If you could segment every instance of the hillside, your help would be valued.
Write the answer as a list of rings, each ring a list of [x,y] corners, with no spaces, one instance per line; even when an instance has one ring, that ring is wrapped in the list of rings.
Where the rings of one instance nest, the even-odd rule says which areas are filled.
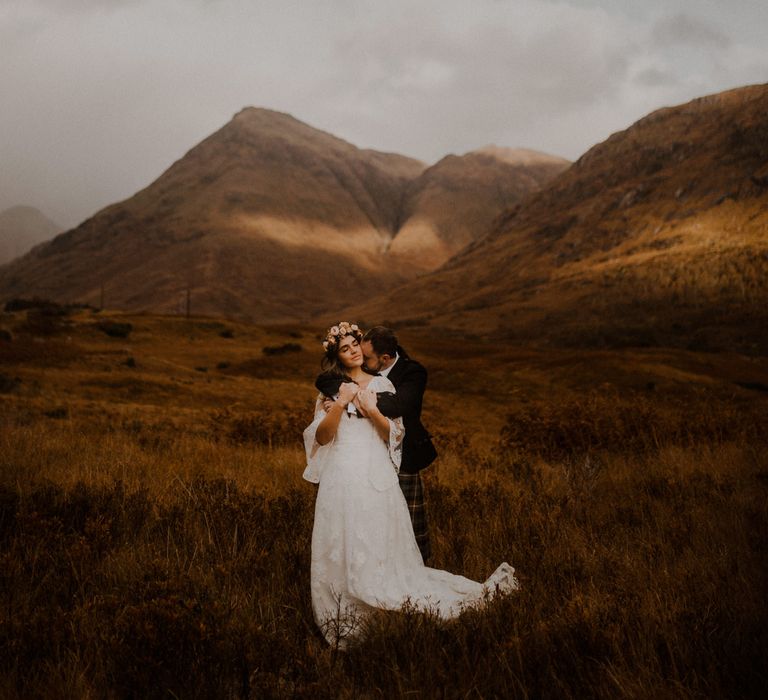
[[[768,85],[759,85],[733,90],[655,112],[588,151],[574,165],[500,219],[490,235],[465,249],[440,269],[350,313],[366,319],[385,318],[399,324],[427,324],[528,342],[586,346],[671,344],[704,349],[738,349],[753,353],[768,351],[768,149]]]
[[[49,219],[38,209],[28,206],[16,206],[3,210],[0,214],[0,266],[22,255],[38,244],[50,239],[57,233],[61,231],[61,227]]]
[[[411,183],[408,189],[403,214],[403,222],[388,251],[396,263],[416,265],[422,270],[435,269],[467,245],[479,238],[478,232],[487,232],[499,215],[550,180],[568,167],[570,161],[525,149],[509,149],[490,146],[461,156],[447,156],[425,171]]]

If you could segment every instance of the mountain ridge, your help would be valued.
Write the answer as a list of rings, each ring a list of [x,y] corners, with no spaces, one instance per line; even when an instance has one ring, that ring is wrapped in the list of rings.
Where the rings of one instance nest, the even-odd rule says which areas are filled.
[[[194,288],[198,313],[221,314],[268,322],[307,317],[346,304],[349,298],[337,280],[342,269],[361,295],[368,296],[393,287],[440,263],[445,256],[441,239],[421,249],[418,264],[400,263],[390,251],[405,222],[404,210],[410,186],[428,167],[412,157],[359,148],[329,133],[314,128],[285,113],[249,106],[191,149],[130,198],[104,208],[46,246],[0,270],[0,297],[37,294],[93,303],[107,287],[106,303],[125,310],[178,311],[188,290]],[[483,221],[474,224],[471,235],[484,235]],[[490,172],[499,165],[492,158],[485,166]],[[460,243],[447,243],[448,253],[454,253]]]
[[[442,267],[369,304],[351,307],[364,318],[375,318],[385,314],[394,323],[440,324],[455,330],[536,342],[579,345],[674,344],[763,352],[768,339],[760,327],[765,315],[768,203],[768,85],[759,85],[731,90],[656,111],[590,149],[569,168],[498,218],[489,233],[450,258]]]

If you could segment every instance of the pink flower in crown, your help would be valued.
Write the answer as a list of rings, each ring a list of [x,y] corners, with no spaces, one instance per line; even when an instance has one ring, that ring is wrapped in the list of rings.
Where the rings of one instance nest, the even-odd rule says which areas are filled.
[[[338,324],[330,328],[327,334],[326,339],[323,343],[323,346],[327,351],[330,346],[337,345],[341,339],[345,338],[348,335],[358,335],[360,332],[359,326],[346,321],[340,321]]]

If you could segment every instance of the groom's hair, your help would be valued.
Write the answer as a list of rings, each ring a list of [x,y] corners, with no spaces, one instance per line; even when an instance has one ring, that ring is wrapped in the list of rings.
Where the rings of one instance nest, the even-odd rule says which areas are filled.
[[[394,332],[390,329],[384,326],[374,326],[365,333],[362,340],[371,342],[374,352],[379,356],[387,354],[393,357],[397,354],[398,340]]]

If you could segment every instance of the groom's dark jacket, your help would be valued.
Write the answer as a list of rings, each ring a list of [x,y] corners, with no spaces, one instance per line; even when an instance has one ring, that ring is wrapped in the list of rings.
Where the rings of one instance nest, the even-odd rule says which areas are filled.
[[[398,359],[387,376],[396,389],[396,393],[384,392],[377,393],[377,405],[382,414],[390,418],[402,417],[405,431],[400,472],[407,474],[417,473],[433,462],[437,454],[430,435],[420,420],[424,392],[427,384],[427,372],[423,365],[409,357],[402,347],[398,346]],[[323,395],[331,397],[337,394],[342,380],[338,377],[323,373],[316,379],[315,386]]]

